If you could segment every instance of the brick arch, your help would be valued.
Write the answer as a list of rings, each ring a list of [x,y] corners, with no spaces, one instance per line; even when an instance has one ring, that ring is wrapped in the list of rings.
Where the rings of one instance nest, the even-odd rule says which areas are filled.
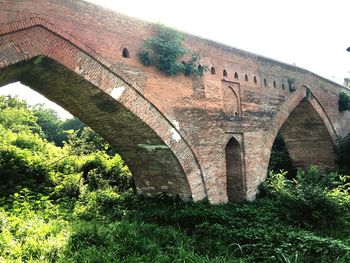
[[[274,140],[278,132],[280,132],[286,144],[292,163],[296,167],[305,167],[314,164],[326,169],[335,167],[335,158],[334,147],[336,140],[336,133],[329,117],[317,97],[309,90],[307,95],[307,88],[303,87],[298,93],[283,105],[274,120],[272,128],[269,132],[269,136],[267,142],[268,148],[271,149]]]
[[[94,52],[54,26],[39,18],[31,18],[26,20],[11,23],[0,26],[0,86],[19,80],[65,108],[75,115],[98,132],[113,145],[117,147],[133,173],[138,192],[151,195],[163,192],[173,195],[178,195],[185,199],[201,200],[207,196],[201,170],[191,149],[182,135],[155,106],[146,99],[122,73],[114,71],[111,64]]]

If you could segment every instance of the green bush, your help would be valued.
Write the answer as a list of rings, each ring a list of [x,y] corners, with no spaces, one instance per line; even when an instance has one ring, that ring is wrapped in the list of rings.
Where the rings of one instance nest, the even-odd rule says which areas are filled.
[[[350,110],[350,97],[347,93],[343,92],[340,92],[339,94],[338,107],[340,112],[345,111],[346,111]]]
[[[0,123],[0,262],[197,262],[350,262],[349,239],[350,176],[337,173],[322,174],[313,166],[306,172],[299,171],[295,177],[289,178],[287,172],[271,173],[260,189],[260,195],[256,201],[237,204],[212,205],[205,201],[196,203],[186,202],[163,195],[153,198],[138,197],[133,192],[130,172],[119,155],[115,155],[105,143],[88,129],[76,131],[63,147],[57,147],[40,135],[36,135],[32,128],[25,127],[28,119],[24,114],[22,120],[6,120],[6,126]],[[6,104],[24,107],[22,113],[31,114],[20,101],[8,100]],[[5,118],[15,118],[9,109]],[[24,125],[22,131],[12,128]]]
[[[296,80],[293,78],[289,78],[288,81],[289,90],[290,92],[294,92],[296,91],[296,87],[295,84]]]
[[[290,177],[295,176],[296,172],[296,168],[293,168],[287,147],[283,139],[282,134],[278,133],[273,144],[271,151],[269,164],[268,169],[268,171],[273,171],[278,172],[281,170],[288,171],[288,177]]]
[[[338,158],[337,159],[340,171],[344,173],[350,174],[350,133],[344,137],[338,140],[338,143],[336,149],[337,156]]]
[[[145,66],[155,65],[159,71],[163,72],[167,75],[171,76],[179,73],[183,73],[187,76],[194,75],[202,76],[207,69],[206,66],[198,67],[198,65],[200,58],[198,54],[192,54],[190,61],[179,61],[185,54],[190,52],[183,46],[184,35],[174,29],[158,24],[154,27],[155,35],[144,42],[144,46],[139,54],[139,58],[142,64]]]
[[[299,170],[296,177],[291,180],[286,178],[286,173],[270,174],[269,178],[261,185],[260,189],[262,197],[272,197],[276,199],[281,210],[280,217],[287,222],[299,226],[318,229],[328,229],[341,228],[345,226],[350,215],[350,202],[341,187],[340,177],[337,173],[321,174],[316,167],[312,167],[306,172]]]

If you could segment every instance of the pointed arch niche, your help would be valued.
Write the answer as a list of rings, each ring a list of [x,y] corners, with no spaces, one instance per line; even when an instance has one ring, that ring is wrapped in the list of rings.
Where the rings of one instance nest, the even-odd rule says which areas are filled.
[[[231,137],[227,144],[225,148],[226,166],[227,191],[228,201],[231,202],[237,202],[241,201],[245,199],[245,194],[244,187],[245,183],[243,169],[243,156],[242,149],[241,145],[235,137]]]
[[[226,117],[230,118],[235,117],[241,117],[241,106],[240,91],[240,87],[239,83],[232,82],[226,81],[222,81],[222,90],[223,94],[222,98],[223,102],[223,109],[225,116]]]

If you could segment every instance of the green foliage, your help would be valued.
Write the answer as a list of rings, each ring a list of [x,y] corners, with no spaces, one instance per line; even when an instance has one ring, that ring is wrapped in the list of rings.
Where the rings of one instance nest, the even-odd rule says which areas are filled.
[[[350,174],[350,133],[344,137],[340,139],[338,139],[338,144],[336,150],[337,155],[338,159],[338,163],[340,171],[344,173]]]
[[[309,99],[313,98],[313,94],[310,88],[308,87],[306,87],[306,98]]]
[[[207,70],[208,72],[208,67],[205,65],[198,65],[200,58],[198,54],[193,54],[188,62],[184,61],[182,63],[182,70],[185,75],[185,76],[189,76],[196,75],[203,76],[203,75]]]
[[[299,171],[293,179],[289,179],[286,172],[271,174],[260,190],[260,197],[255,202],[235,204],[211,205],[207,202],[192,203],[161,196],[152,199],[135,196],[130,173],[119,155],[112,154],[108,145],[88,128],[68,132],[69,138],[63,147],[58,147],[36,132],[41,130],[27,105],[12,99],[8,104],[15,107],[6,106],[7,112],[0,125],[0,262],[199,262],[350,262],[349,232],[350,212],[350,177],[336,173],[322,174],[313,166],[306,172]],[[16,116],[10,112],[22,110],[23,118],[12,120]]]
[[[78,136],[80,137],[81,133],[85,127],[86,127],[84,123],[79,120],[78,118],[74,117],[69,119],[68,119],[63,122],[65,123],[62,123],[61,128],[63,131],[67,131],[71,130],[76,131]],[[65,141],[67,141],[66,139]]]
[[[344,92],[340,92],[339,95],[338,105],[339,105],[338,107],[340,112],[345,111],[346,111],[350,110],[350,95],[348,95],[348,94]]]
[[[292,165],[288,151],[283,139],[280,133],[278,133],[272,147],[269,164],[268,169],[270,171],[275,171],[277,172],[281,170],[287,171],[289,176],[293,176],[296,172]]]
[[[346,226],[350,217],[350,200],[348,195],[344,189],[341,178],[337,173],[321,174],[316,167],[312,167],[306,172],[299,170],[295,178],[292,180],[286,178],[286,173],[279,173],[275,174],[271,173],[269,178],[263,183],[260,189],[262,196],[271,196],[276,198],[281,212],[280,217],[288,222],[297,226],[302,226],[311,229],[329,229],[342,228]]]
[[[38,124],[41,128],[45,136],[46,140],[53,142],[58,146],[63,146],[63,141],[65,136],[62,129],[61,129],[63,122],[55,111],[46,107],[42,104],[36,104],[32,109],[35,117],[36,115]]]
[[[187,76],[194,75],[202,76],[207,69],[207,67],[198,67],[198,65],[200,58],[198,54],[192,54],[190,60],[181,62],[179,61],[183,56],[189,52],[183,45],[184,35],[181,33],[173,29],[157,23],[154,30],[156,35],[144,41],[144,46],[142,50],[139,54],[140,61],[145,66],[155,65],[157,69],[169,76],[176,75],[179,73],[183,73]]]
[[[98,134],[88,127],[85,127],[81,130],[71,130],[67,131],[67,140],[69,148],[70,153],[77,155],[84,155],[91,154],[97,151],[103,151],[108,153],[112,155],[116,154],[112,147]]]
[[[290,92],[294,92],[296,91],[296,87],[295,84],[296,80],[293,78],[289,78],[288,81],[289,90]]]
[[[44,135],[40,126],[37,122],[37,117],[30,110],[27,104],[16,97],[4,96],[0,96],[0,122],[3,127],[14,132],[29,131],[39,134],[40,136],[44,136]]]

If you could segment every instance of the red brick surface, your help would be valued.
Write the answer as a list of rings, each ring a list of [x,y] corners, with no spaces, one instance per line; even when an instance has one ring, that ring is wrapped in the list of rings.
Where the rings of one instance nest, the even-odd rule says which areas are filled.
[[[152,25],[142,21],[124,16],[82,1],[70,0],[20,0],[1,0],[0,5],[0,70],[0,85],[23,79],[25,69],[10,66],[18,62],[30,59],[39,55],[47,56],[76,74],[62,74],[61,79],[75,82],[76,75],[83,79],[82,94],[84,85],[94,87],[108,95],[114,88],[123,86],[125,90],[118,101],[125,113],[102,113],[92,117],[82,111],[90,107],[98,112],[98,108],[92,107],[94,99],[86,99],[85,104],[79,106],[79,98],[70,98],[69,90],[63,88],[61,93],[48,92],[49,96],[85,120],[108,139],[123,148],[122,156],[126,158],[136,177],[136,182],[140,192],[154,194],[162,191],[183,196],[191,195],[195,201],[208,197],[212,203],[227,202],[226,145],[233,136],[240,145],[241,153],[241,183],[244,187],[242,198],[254,199],[258,184],[265,179],[272,144],[278,131],[282,131],[286,141],[301,141],[307,137],[308,143],[290,143],[290,149],[293,153],[292,159],[299,165],[307,165],[311,162],[330,167],[334,161],[333,152],[326,155],[317,153],[328,151],[336,136],[344,136],[350,129],[350,112],[338,112],[338,95],[340,91],[350,92],[342,87],[305,70],[190,35],[186,35],[185,45],[202,56],[201,63],[215,68],[216,74],[206,73],[203,78],[167,77],[154,69],[143,67],[136,58],[144,40],[152,34]],[[170,147],[165,155],[159,150],[144,152],[130,142],[122,128],[133,130],[132,136]],[[134,130],[130,123],[118,126],[126,113],[131,112],[136,118]],[[300,161],[304,147],[312,149],[313,154],[311,160]],[[291,93],[288,88],[288,79],[296,79],[297,92]],[[131,58],[122,58],[122,49],[127,47]],[[55,76],[39,68],[47,81]],[[307,87],[312,91],[312,98],[305,99]],[[229,86],[232,90],[232,95],[225,95]],[[106,132],[103,126],[109,124],[111,130]],[[140,160],[148,152],[151,157]],[[227,70],[227,77],[223,77],[223,70]],[[136,129],[144,129],[147,136]],[[31,81],[27,80],[28,85],[34,86]],[[62,73],[58,65],[55,70]],[[58,78],[56,90],[60,85]],[[257,84],[252,80],[257,77]],[[233,75],[238,74],[238,79]]]

